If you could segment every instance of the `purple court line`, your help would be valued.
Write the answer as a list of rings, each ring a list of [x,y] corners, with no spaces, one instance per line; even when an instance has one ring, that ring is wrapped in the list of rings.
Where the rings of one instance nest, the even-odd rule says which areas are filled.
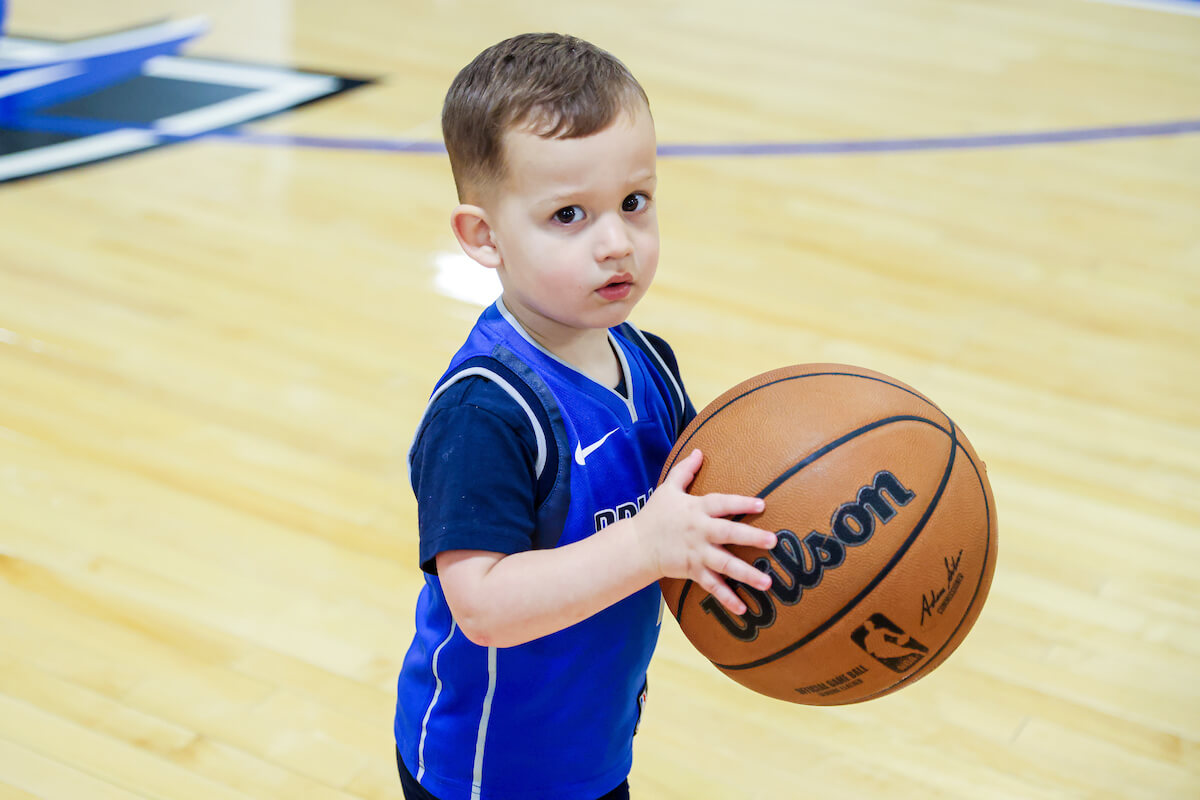
[[[959,136],[798,142],[659,144],[658,154],[663,157],[721,157],[833,155],[998,148],[1180,135],[1200,132],[1200,119],[1187,119],[1166,122],[1014,133],[995,133]],[[438,154],[446,152],[440,141],[303,136],[249,132],[239,128],[208,135],[251,144],[362,151]]]

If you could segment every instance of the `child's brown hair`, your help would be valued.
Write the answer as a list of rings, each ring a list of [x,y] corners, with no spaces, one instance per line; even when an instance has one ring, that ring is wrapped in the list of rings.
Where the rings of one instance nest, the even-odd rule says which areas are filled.
[[[487,48],[457,74],[446,96],[442,116],[443,133],[460,201],[471,202],[479,192],[499,182],[504,176],[503,136],[510,129],[526,125],[545,138],[579,138],[604,130],[622,111],[633,112],[641,102],[650,107],[644,90],[623,63],[609,53],[581,39],[559,33],[521,34]]]

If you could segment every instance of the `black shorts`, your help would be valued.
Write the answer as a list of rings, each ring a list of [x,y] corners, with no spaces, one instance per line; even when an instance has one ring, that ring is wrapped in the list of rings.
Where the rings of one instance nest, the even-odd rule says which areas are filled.
[[[397,765],[403,792],[406,800],[439,800],[422,787],[410,773],[405,765],[397,748],[396,755]],[[621,783],[622,784],[597,800],[630,800],[628,780]]]

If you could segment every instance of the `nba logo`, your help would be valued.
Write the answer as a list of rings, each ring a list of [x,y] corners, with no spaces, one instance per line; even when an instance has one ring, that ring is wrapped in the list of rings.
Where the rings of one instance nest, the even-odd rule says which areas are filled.
[[[883,665],[896,672],[901,673],[908,671],[928,654],[928,648],[907,634],[897,625],[881,613],[875,613],[862,625],[853,632],[851,639],[862,649]]]

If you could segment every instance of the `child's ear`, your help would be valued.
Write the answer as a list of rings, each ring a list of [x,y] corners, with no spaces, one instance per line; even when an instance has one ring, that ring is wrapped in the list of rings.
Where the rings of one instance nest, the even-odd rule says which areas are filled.
[[[474,205],[463,204],[456,207],[451,213],[451,227],[465,253],[483,266],[495,269],[502,265],[502,259],[496,244],[492,229],[484,209]]]

